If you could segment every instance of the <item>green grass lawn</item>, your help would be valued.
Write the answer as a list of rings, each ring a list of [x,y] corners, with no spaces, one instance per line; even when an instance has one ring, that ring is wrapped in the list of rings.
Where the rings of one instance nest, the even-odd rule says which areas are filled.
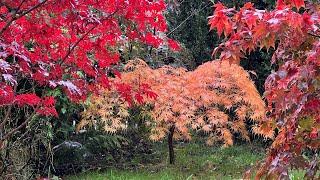
[[[134,162],[140,165],[134,169],[111,169],[103,171],[89,172],[84,173],[74,176],[70,176],[63,179],[72,180],[103,180],[107,179],[114,180],[131,180],[150,179],[154,180],[187,179],[241,179],[243,173],[251,166],[263,158],[264,150],[265,149],[251,145],[237,145],[229,148],[209,147],[201,144],[192,143],[188,144],[184,144],[176,145],[175,151],[176,159],[176,165],[169,165],[167,155],[165,144],[158,144],[160,161],[152,164],[139,164],[139,161],[142,157],[137,157],[136,162]]]
[[[125,168],[125,165],[118,169],[112,168],[105,170],[90,172],[86,172],[73,176],[62,178],[68,180],[146,180],[203,180],[218,180],[241,179],[244,172],[263,158],[265,151],[263,148],[249,144],[237,145],[227,148],[213,147],[209,147],[199,143],[180,144],[175,146],[176,164],[169,166],[167,148],[164,144],[159,143],[155,145],[155,149],[157,149],[157,160],[151,164],[146,164],[142,163],[146,157],[142,156],[137,157],[129,164],[136,164],[135,168]],[[292,171],[290,174],[290,180],[299,180],[303,179],[304,171]]]

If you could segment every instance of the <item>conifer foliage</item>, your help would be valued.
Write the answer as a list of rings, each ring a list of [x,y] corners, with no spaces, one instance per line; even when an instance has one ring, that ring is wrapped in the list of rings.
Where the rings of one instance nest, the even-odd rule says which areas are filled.
[[[274,48],[275,52],[272,59],[272,63],[277,64],[279,68],[268,77],[265,83],[266,90],[264,95],[268,103],[268,108],[272,122],[269,124],[275,124],[279,132],[265,160],[259,167],[256,175],[256,179],[260,179],[264,177],[268,179],[288,179],[288,169],[295,168],[307,169],[306,178],[312,179],[315,178],[319,165],[319,159],[315,152],[313,157],[306,158],[303,154],[306,150],[317,151],[320,147],[320,139],[319,135],[320,125],[320,106],[319,99],[320,85],[319,87],[320,77],[319,41],[320,33],[320,5],[318,1],[290,0],[278,0],[276,8],[270,11],[255,9],[252,3],[247,3],[239,10],[232,8],[228,8],[220,3],[215,5],[214,15],[210,17],[209,22],[211,29],[216,29],[219,35],[224,34],[225,40],[220,46],[215,49],[214,53],[220,54],[221,60],[237,63],[247,54],[258,48]]]

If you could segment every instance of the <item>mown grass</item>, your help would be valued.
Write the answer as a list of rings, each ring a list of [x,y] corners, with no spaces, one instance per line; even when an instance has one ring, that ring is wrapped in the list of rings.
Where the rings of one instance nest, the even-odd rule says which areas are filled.
[[[160,157],[160,161],[154,164],[138,164],[142,157],[137,157],[136,162],[140,167],[133,169],[112,169],[101,171],[83,173],[75,176],[70,176],[63,179],[70,180],[106,180],[104,179],[113,180],[141,180],[145,179],[160,180],[166,180],[205,179],[241,179],[243,172],[244,172],[258,161],[263,158],[264,150],[265,149],[251,145],[238,145],[228,148],[212,147],[208,147],[204,145],[195,143],[188,144],[180,144],[175,147],[176,159],[176,165],[169,165],[167,157],[167,150],[164,144],[158,144],[157,149]]]

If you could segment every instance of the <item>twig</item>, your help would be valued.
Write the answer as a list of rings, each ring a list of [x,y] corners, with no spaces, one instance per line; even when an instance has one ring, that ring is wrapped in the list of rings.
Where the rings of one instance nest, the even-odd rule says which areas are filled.
[[[28,117],[30,118],[28,118],[21,124],[17,127],[13,129],[5,135],[0,139],[0,148],[1,150],[1,146],[4,140],[8,139],[12,135],[16,132],[22,128],[28,124],[26,123],[29,123],[31,119],[35,116],[37,111],[39,107],[39,104],[34,110],[33,114]]]
[[[35,6],[34,6],[28,10],[20,14],[17,18],[19,18],[25,15],[38,8],[47,2],[49,0],[45,0],[43,1]]]
[[[0,34],[1,35],[4,31],[8,29],[11,24],[16,20],[20,18],[34,10],[38,8],[42,5],[48,1],[49,0],[45,0],[38,4],[32,7],[28,10],[24,12],[17,16],[17,14],[22,5],[25,1],[26,0],[23,0],[18,7],[18,8],[14,14],[10,21],[7,22],[5,26],[1,29]]]
[[[178,29],[179,28],[188,20],[198,12],[202,11],[204,9],[210,5],[211,4],[208,4],[203,7],[195,10],[184,20],[176,27],[171,31],[167,34],[168,36]]]
[[[309,32],[308,33],[308,34],[314,37],[320,38],[320,35],[313,34]]]

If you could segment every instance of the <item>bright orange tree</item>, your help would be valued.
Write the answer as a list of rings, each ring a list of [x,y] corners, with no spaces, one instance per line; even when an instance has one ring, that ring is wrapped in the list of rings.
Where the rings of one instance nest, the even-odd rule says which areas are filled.
[[[233,144],[232,133],[238,133],[246,140],[250,140],[246,125],[246,121],[248,120],[252,121],[252,129],[255,134],[260,134],[268,138],[273,138],[273,131],[265,125],[265,104],[258,92],[254,84],[250,79],[248,72],[239,66],[222,61],[211,61],[200,66],[194,71],[189,73],[188,81],[189,83],[187,87],[192,93],[193,102],[196,103],[197,108],[196,117],[193,126],[199,127],[210,135],[206,144],[211,144],[218,140],[223,141],[225,146],[229,146]]]
[[[103,89],[103,87],[98,95],[94,95],[89,98],[90,99],[81,115],[82,118],[80,122],[77,126],[77,131],[86,127],[91,127],[95,129],[102,129],[107,132],[112,133],[122,130],[126,128],[126,121],[129,114],[128,109],[128,105],[124,99],[120,98],[119,92],[118,94],[115,89]]]
[[[270,138],[274,135],[272,129],[267,126],[263,126],[265,119],[265,106],[247,72],[237,65],[232,65],[228,63],[216,61],[206,63],[194,71],[188,72],[182,68],[174,68],[169,66],[165,66],[158,69],[151,69],[143,60],[135,60],[129,62],[126,66],[121,80],[137,88],[136,91],[141,93],[141,87],[145,87],[147,83],[157,95],[156,99],[145,100],[154,105],[151,114],[153,118],[151,122],[148,122],[151,127],[151,139],[157,141],[162,139],[168,136],[170,163],[174,163],[173,139],[191,140],[190,134],[191,130],[202,131],[208,134],[207,144],[211,145],[216,141],[223,141],[225,146],[229,146],[233,144],[233,133],[239,133],[244,139],[249,140],[249,137],[245,122],[249,119],[253,122],[253,132]],[[143,96],[138,95],[137,99],[142,101]]]
[[[311,179],[317,178],[317,172],[319,168],[319,159],[316,153],[320,146],[319,130],[320,130],[320,61],[319,57],[320,49],[320,5],[318,1],[306,0],[278,0],[276,8],[270,11],[255,9],[252,3],[247,3],[239,10],[232,8],[227,8],[220,3],[215,5],[215,10],[214,15],[210,17],[209,23],[212,29],[216,29],[219,35],[223,33],[226,39],[220,46],[215,49],[215,53],[220,54],[220,59],[234,63],[238,63],[247,54],[258,48],[274,48],[275,52],[272,59],[272,63],[276,64],[278,68],[267,79],[265,85],[265,97],[268,102],[268,108],[273,121],[268,124],[275,124],[279,131],[279,133],[275,139],[264,162],[260,166],[256,175],[256,179],[266,178],[269,179],[289,179],[288,170],[294,168],[298,168],[306,170],[306,178]],[[314,157],[310,158],[306,158],[303,154],[306,150],[313,151]]]

